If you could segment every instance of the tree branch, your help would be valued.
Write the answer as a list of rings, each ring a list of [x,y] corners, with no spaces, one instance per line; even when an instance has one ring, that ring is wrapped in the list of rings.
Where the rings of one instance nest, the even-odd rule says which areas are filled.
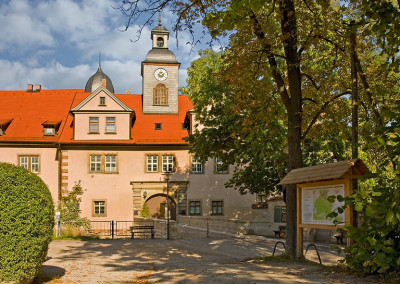
[[[314,87],[318,90],[322,87],[320,86],[318,86],[315,81],[312,77],[312,76],[308,74],[303,72],[302,75],[303,76],[309,79]]]
[[[252,11],[250,17],[253,22],[253,31],[256,36],[261,42],[266,53],[268,60],[272,73],[272,75],[277,85],[278,91],[284,104],[285,104],[286,108],[289,108],[290,102],[290,98],[288,93],[283,79],[281,75],[278,71],[278,65],[275,58],[274,54],[272,52],[271,46],[265,40],[265,35],[261,28],[260,24],[257,17]]]
[[[351,91],[345,91],[345,92],[338,94],[334,96],[330,99],[324,103],[314,116],[301,138],[303,141],[307,135],[314,125],[319,117],[325,110],[329,105],[337,99],[345,95],[350,95],[351,93]]]
[[[360,76],[361,82],[364,88],[367,95],[368,101],[370,105],[375,118],[379,123],[380,126],[384,126],[384,124],[382,118],[378,109],[376,105],[373,101],[373,97],[367,78],[366,74],[364,73],[357,54],[356,52],[355,57],[355,62],[357,70]]]

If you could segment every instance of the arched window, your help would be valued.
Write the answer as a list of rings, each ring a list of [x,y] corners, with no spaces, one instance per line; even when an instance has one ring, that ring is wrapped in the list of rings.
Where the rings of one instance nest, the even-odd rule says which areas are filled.
[[[153,104],[156,105],[168,105],[168,90],[164,84],[159,84],[154,88],[153,93]]]
[[[163,47],[164,45],[164,39],[162,37],[158,37],[157,40],[157,47]]]

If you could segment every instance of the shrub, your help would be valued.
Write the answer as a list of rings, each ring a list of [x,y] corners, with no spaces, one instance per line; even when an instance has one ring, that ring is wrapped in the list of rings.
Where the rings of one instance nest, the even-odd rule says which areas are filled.
[[[79,207],[81,200],[79,196],[83,194],[83,190],[80,181],[75,183],[75,185],[68,195],[62,198],[60,206],[57,207],[60,212],[60,221],[62,225],[62,237],[68,237],[79,236],[86,233],[90,228],[90,221],[86,218],[80,218],[80,211]]]
[[[151,218],[150,210],[146,202],[145,202],[142,207],[142,209],[140,213],[140,217],[149,218]]]
[[[0,279],[4,281],[28,281],[34,278],[39,272],[47,254],[49,244],[52,238],[54,222],[54,207],[52,198],[48,188],[44,182],[36,175],[20,167],[5,163],[0,163]]]

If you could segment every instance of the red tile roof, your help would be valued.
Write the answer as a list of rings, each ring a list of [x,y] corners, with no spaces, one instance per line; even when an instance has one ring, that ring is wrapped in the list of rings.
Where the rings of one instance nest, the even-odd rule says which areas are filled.
[[[81,89],[47,90],[41,90],[38,92],[16,91],[0,91],[0,121],[13,119],[3,136],[0,136],[0,143],[9,142],[41,142],[77,144],[188,144],[182,139],[188,135],[188,130],[182,130],[182,125],[189,110],[193,108],[191,101],[186,96],[179,96],[179,109],[178,114],[169,114],[151,115],[142,113],[142,96],[130,94],[114,94],[119,99],[135,112],[136,119],[132,129],[131,140],[111,140],[79,141],[73,140],[73,116],[68,112],[71,108],[77,105],[90,94]],[[61,122],[56,136],[44,136],[42,123],[49,122]],[[155,130],[154,123],[162,123],[162,130]]]

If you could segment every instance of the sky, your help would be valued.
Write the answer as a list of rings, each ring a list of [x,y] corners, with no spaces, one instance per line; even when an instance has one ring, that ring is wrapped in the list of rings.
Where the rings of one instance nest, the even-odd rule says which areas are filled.
[[[99,65],[99,52],[101,56],[101,69],[111,78],[116,93],[124,93],[128,90],[135,94],[142,94],[142,78],[140,74],[141,63],[145,58],[147,53],[152,47],[150,32],[158,23],[158,17],[154,21],[153,26],[144,28],[141,38],[136,41],[138,25],[131,27],[125,32],[119,31],[124,29],[127,19],[118,10],[112,9],[123,1],[116,0],[0,0],[0,90],[25,90],[28,84],[40,84],[43,89],[84,89],[87,80],[96,72]],[[168,44],[169,49],[175,53],[177,61],[181,63],[179,82],[179,86],[186,86],[187,69],[192,61],[198,57],[197,52],[201,46],[193,51],[190,45],[186,44],[189,40],[189,36],[183,32],[179,34],[178,39],[179,47],[172,31],[173,17],[168,11],[162,11],[162,24],[171,32]]]

